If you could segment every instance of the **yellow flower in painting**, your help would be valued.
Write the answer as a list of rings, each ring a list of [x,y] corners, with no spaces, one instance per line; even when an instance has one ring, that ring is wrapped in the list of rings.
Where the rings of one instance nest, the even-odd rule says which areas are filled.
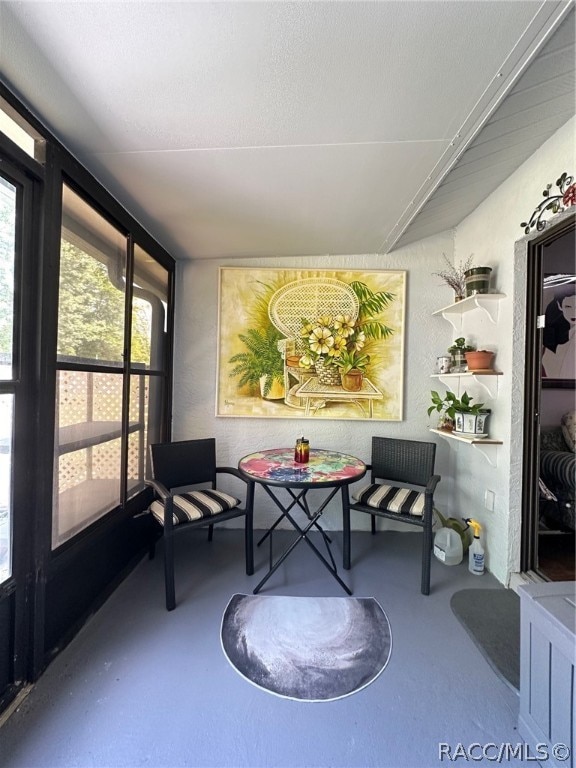
[[[340,357],[341,353],[341,349],[334,346],[328,350],[327,356],[328,354],[328,359],[333,362]]]
[[[364,331],[359,331],[356,335],[352,343],[353,350],[357,351],[361,350],[364,346],[366,341],[366,337]]]
[[[342,350],[346,349],[347,343],[347,339],[341,335],[337,334],[334,338],[333,353],[334,356],[338,356],[341,354]]]
[[[317,325],[321,327],[331,329],[332,323],[332,317],[329,315],[324,315],[319,317],[317,321]]]
[[[338,334],[345,338],[350,336],[354,333],[355,322],[350,315],[337,315],[334,320],[334,327]]]
[[[334,344],[334,338],[329,327],[321,326],[317,326],[309,337],[309,346],[312,351],[319,355],[327,354]]]
[[[314,325],[311,323],[305,323],[302,327],[300,334],[301,337],[309,337],[310,335],[314,329]]]
[[[299,361],[299,366],[305,368],[310,368],[314,364],[314,360],[310,354],[306,353],[302,355]]]

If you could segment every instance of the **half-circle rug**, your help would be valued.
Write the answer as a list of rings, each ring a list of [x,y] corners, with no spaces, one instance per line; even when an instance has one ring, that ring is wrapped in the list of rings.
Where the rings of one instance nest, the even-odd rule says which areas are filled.
[[[258,687],[281,697],[306,701],[331,701],[353,694],[373,682],[385,668],[390,657],[392,642],[390,624],[380,604],[373,598],[269,596],[235,594],[226,607],[221,625],[221,643],[228,660],[240,675]]]

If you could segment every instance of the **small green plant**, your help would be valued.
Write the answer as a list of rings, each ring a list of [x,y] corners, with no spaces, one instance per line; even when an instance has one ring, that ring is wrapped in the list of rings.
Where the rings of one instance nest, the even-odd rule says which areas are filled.
[[[283,337],[274,327],[269,326],[265,332],[255,329],[249,329],[246,334],[239,334],[240,339],[246,347],[248,351],[235,354],[229,359],[229,363],[236,364],[229,376],[241,376],[237,386],[241,387],[246,385],[259,386],[261,377],[265,376],[262,392],[264,398],[268,395],[275,381],[283,385],[284,377],[284,363],[278,347],[278,341]]]
[[[448,348],[448,352],[455,353],[455,352],[464,354],[466,352],[473,351],[477,348],[472,345],[466,343],[465,337],[460,337],[455,339],[452,345]]]
[[[365,374],[366,368],[370,362],[370,356],[365,354],[361,354],[354,350],[349,351],[345,349],[341,351],[340,358],[336,358],[335,363],[339,367],[342,374],[345,374],[355,368]]]
[[[453,421],[457,412],[471,413],[476,415],[484,410],[484,403],[471,404],[472,398],[465,391],[460,399],[451,391],[447,390],[443,398],[441,397],[437,391],[431,391],[431,396],[432,404],[427,411],[429,416],[435,411],[441,414],[444,414]]]

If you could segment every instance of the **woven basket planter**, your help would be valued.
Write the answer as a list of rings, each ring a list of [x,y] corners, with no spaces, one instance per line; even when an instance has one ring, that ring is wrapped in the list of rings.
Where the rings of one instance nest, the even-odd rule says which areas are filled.
[[[326,366],[322,360],[318,359],[315,364],[315,368],[319,383],[326,385],[337,386],[341,385],[341,380],[339,368],[336,366]]]

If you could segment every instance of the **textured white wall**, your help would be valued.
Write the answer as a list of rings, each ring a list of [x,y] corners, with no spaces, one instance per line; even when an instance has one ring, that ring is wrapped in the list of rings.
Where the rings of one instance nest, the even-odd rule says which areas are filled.
[[[219,462],[235,466],[241,456],[258,449],[293,444],[303,422],[299,421],[215,417],[218,271],[219,266],[372,269],[407,269],[406,335],[404,381],[404,420],[400,422],[338,421],[304,422],[312,445],[350,452],[368,461],[372,434],[419,439],[433,439],[438,443],[437,470],[443,478],[438,490],[437,507],[453,516],[476,516],[485,526],[489,570],[504,584],[519,567],[523,365],[523,335],[525,264],[522,257],[514,258],[515,241],[523,236],[519,223],[527,218],[541,198],[541,190],[565,171],[576,171],[574,134],[576,123],[573,119],[556,133],[542,148],[475,210],[453,233],[447,232],[384,255],[314,256],[291,259],[270,258],[182,262],[178,264],[173,437],[178,438],[216,436]],[[446,321],[430,313],[452,301],[452,293],[430,274],[442,267],[442,252],[458,261],[473,253],[475,263],[494,267],[492,289],[505,293],[496,327],[477,309],[464,318],[463,333],[483,347],[497,350],[496,367],[503,371],[491,418],[491,433],[505,442],[498,450],[496,469],[475,448],[430,435],[427,413],[430,389],[439,387],[437,380],[429,379],[436,359],[457,335]],[[264,528],[276,515],[261,492],[256,495],[256,527]],[[333,503],[324,518],[329,528],[341,528],[338,505]],[[484,510],[484,490],[495,492],[495,512]],[[473,385],[466,385],[469,393],[486,402],[485,392]],[[355,528],[368,528],[368,517],[355,515],[353,522]]]
[[[526,240],[520,222],[528,220],[536,205],[543,199],[542,191],[548,183],[553,183],[565,171],[573,175],[576,170],[576,117],[566,124],[455,229],[455,253],[457,260],[473,252],[476,264],[485,264],[494,268],[493,288],[505,293],[508,298],[501,303],[498,328],[487,328],[483,339],[497,350],[496,366],[504,372],[492,417],[492,433],[505,442],[499,450],[498,465],[495,470],[465,446],[458,450],[457,478],[466,478],[465,482],[457,482],[456,504],[462,510],[472,513],[484,524],[490,570],[500,581],[507,583],[511,572],[518,572],[520,567],[521,489],[523,417],[526,266]],[[487,488],[496,493],[495,511],[491,513],[484,509],[484,493]],[[467,328],[472,326],[473,318],[467,318]]]
[[[418,439],[435,439],[428,431],[429,421],[426,413],[432,381],[428,375],[433,372],[436,357],[445,351],[451,338],[448,325],[441,319],[431,317],[432,311],[452,301],[451,292],[430,274],[442,266],[442,253],[452,254],[453,236],[450,231],[387,255],[315,256],[292,259],[267,258],[263,259],[209,260],[179,264],[177,304],[173,435],[175,439],[216,436],[219,463],[236,466],[239,459],[247,453],[268,447],[291,446],[304,429],[313,446],[350,452],[369,462],[372,435],[393,436]],[[399,269],[407,271],[404,388],[404,419],[400,422],[377,422],[365,420],[328,420],[229,418],[215,416],[216,365],[217,361],[218,271],[220,266],[251,267],[286,267],[332,269]],[[443,478],[438,496],[441,508],[446,509],[451,491],[450,453],[444,441],[439,442],[437,467]],[[257,491],[255,525],[261,529],[276,516],[263,493]],[[341,528],[340,506],[333,501],[324,518],[328,528]],[[357,528],[366,528],[370,522],[367,516],[355,515],[353,523]]]

